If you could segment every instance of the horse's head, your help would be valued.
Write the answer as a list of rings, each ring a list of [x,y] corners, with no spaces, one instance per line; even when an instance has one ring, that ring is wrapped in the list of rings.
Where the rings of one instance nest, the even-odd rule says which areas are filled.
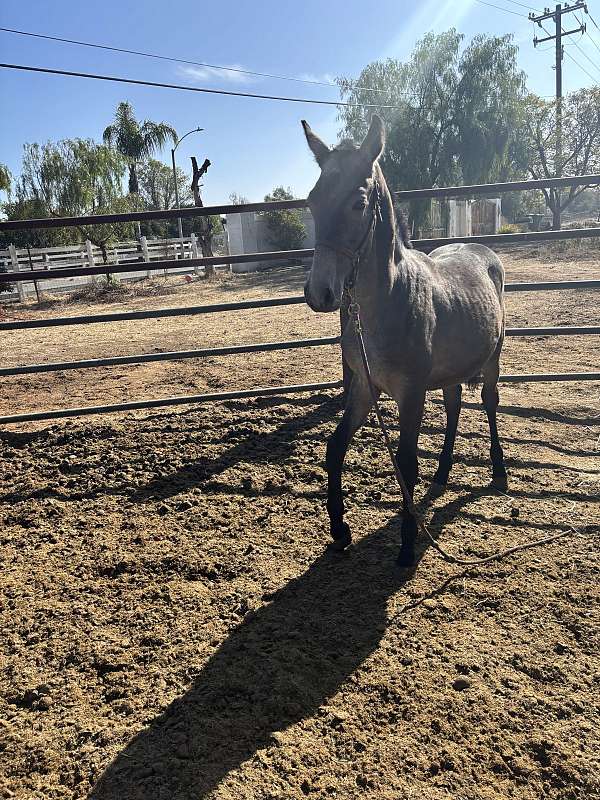
[[[367,134],[360,147],[345,141],[334,149],[330,149],[311,129],[306,122],[302,122],[308,144],[321,169],[321,175],[308,196],[308,205],[313,215],[315,226],[315,248],[311,271],[305,287],[305,297],[308,304],[314,311],[329,312],[340,308],[344,283],[352,271],[355,260],[368,238],[377,213],[378,191],[375,164],[383,150],[385,137],[383,122],[378,116],[374,116]]]

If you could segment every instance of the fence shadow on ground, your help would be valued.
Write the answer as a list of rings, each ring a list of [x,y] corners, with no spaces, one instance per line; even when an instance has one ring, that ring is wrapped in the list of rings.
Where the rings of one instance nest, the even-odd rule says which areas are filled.
[[[138,488],[131,496],[134,501],[145,502],[149,497],[158,496],[164,498],[175,495],[205,483],[225,470],[241,462],[256,463],[284,463],[295,450],[298,435],[310,435],[310,431],[324,423],[334,420],[341,410],[341,398],[325,396],[320,400],[311,395],[309,409],[303,414],[295,414],[268,433],[244,433],[245,421],[243,412],[247,410],[247,404],[235,401],[229,404],[230,408],[240,407],[240,424],[238,429],[232,425],[231,430],[236,439],[232,445],[215,458],[203,457],[189,463],[165,477],[157,478]],[[224,431],[221,437],[222,442],[227,443],[228,431]],[[265,398],[265,402],[260,402],[261,406],[268,407],[270,398]],[[318,441],[322,441],[322,437],[318,436]]]

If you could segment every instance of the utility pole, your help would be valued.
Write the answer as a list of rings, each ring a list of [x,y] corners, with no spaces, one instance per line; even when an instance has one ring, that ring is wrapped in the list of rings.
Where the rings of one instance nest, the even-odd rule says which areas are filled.
[[[538,44],[548,41],[555,40],[555,58],[556,138],[555,177],[562,177],[563,161],[563,141],[562,134],[563,130],[562,87],[562,63],[564,56],[564,47],[562,43],[562,38],[577,33],[585,33],[586,25],[582,23],[579,27],[565,32],[562,27],[562,19],[563,15],[581,10],[587,11],[586,2],[579,0],[571,6],[556,4],[554,12],[545,7],[543,15],[535,15],[532,11],[529,15],[529,19],[545,30],[542,24],[544,20],[553,20],[555,25],[555,34],[539,39],[535,36],[533,42],[536,48]],[[553,215],[553,227],[559,230],[561,226],[560,213],[560,189],[552,189],[555,201],[555,209]]]

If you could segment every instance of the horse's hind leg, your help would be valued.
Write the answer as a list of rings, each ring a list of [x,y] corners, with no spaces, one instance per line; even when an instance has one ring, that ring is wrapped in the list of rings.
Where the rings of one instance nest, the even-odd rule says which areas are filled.
[[[425,397],[425,391],[416,391],[397,400],[400,414],[400,439],[396,457],[397,464],[412,500],[416,483],[418,479],[418,463],[417,448],[423,413]],[[402,541],[401,548],[398,558],[398,564],[403,567],[412,566],[415,558],[415,545],[417,530],[417,523],[406,502],[404,502],[401,535]]]
[[[353,436],[366,420],[373,403],[368,386],[358,377],[354,374],[351,384],[342,419],[328,441],[326,455],[326,467],[328,475],[328,494],[327,505],[330,521],[330,530],[336,549],[342,549],[351,543],[351,535],[349,525],[343,521],[344,509],[342,493],[342,472],[344,460],[348,447]]]
[[[432,497],[438,497],[444,492],[453,462],[453,453],[459,417],[461,408],[462,386],[459,384],[443,389],[443,396],[447,422],[443,447],[440,455],[437,469],[428,494]]]
[[[491,442],[490,453],[492,464],[492,480],[491,484],[494,488],[505,490],[508,484],[503,451],[500,443],[497,426],[497,408],[499,404],[499,395],[497,387],[499,372],[499,362],[496,358],[492,363],[488,364],[484,370],[481,397],[486,413],[489,425]]]

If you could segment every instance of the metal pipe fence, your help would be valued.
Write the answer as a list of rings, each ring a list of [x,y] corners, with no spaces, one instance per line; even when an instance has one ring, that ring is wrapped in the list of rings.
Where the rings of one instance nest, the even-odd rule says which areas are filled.
[[[199,216],[306,208],[307,204],[306,198],[292,200],[250,203],[237,205],[229,204],[210,206],[113,214],[91,215],[76,217],[61,217],[24,220],[13,220],[0,222],[0,231],[66,227],[76,227],[87,225],[183,218]],[[502,183],[403,190],[393,193],[398,200],[421,198],[468,196],[478,194],[488,195],[507,192],[573,186],[594,186],[600,184],[600,174],[588,174],[590,175],[507,182]]]
[[[226,400],[282,395],[308,391],[322,391],[343,387],[342,380],[318,383],[271,387],[134,401],[114,404],[0,416],[0,424],[16,423]],[[340,336],[310,339],[114,357],[1,368],[0,377],[37,373],[141,363],[290,349],[338,344]],[[44,320],[16,320],[0,323],[0,331],[5,331],[170,317],[283,306],[304,303],[303,296],[287,297],[196,306],[51,318]],[[201,215],[305,207],[305,200],[229,205],[111,215],[0,222],[0,231],[36,228],[70,227],[91,224],[182,217]],[[433,189],[422,189],[396,193],[399,199],[486,194],[554,186],[593,185],[600,183],[600,174],[579,177]],[[572,230],[416,240],[413,245],[426,252],[444,244],[465,242],[499,246],[568,239],[600,237],[600,228],[581,228]],[[185,263],[189,267],[286,259],[300,260],[313,256],[313,249],[189,259]],[[52,270],[51,275],[45,270],[0,273],[0,283],[24,282],[59,277],[73,277],[106,273],[106,266],[91,268],[69,268]],[[505,292],[593,289],[600,287],[600,280],[515,283],[505,285]],[[506,329],[507,336],[591,335],[600,333],[600,326],[555,326],[547,327]],[[600,380],[600,372],[501,375],[500,382],[580,381]],[[129,272],[147,270],[147,263],[110,265],[110,272]],[[180,261],[164,260],[151,263],[153,269],[169,270],[182,267]]]
[[[570,239],[597,238],[600,234],[600,228],[579,228],[566,230],[525,233],[499,234],[414,240],[412,243],[414,248],[426,252],[447,244],[464,243],[503,246]],[[57,268],[50,271],[43,269],[36,269],[25,272],[12,271],[0,273],[0,283],[26,282],[85,276],[104,275],[108,271],[116,274],[126,272],[147,271],[149,265],[143,261],[88,267],[77,267]],[[309,248],[300,250],[278,251],[185,259],[185,266],[190,268],[276,260],[301,260],[312,258],[315,249]],[[167,270],[182,269],[182,260],[158,260],[152,262],[152,270]]]
[[[188,306],[141,311],[117,312],[89,315],[77,315],[62,317],[27,320],[14,320],[7,322],[0,322],[0,332],[5,331],[87,324],[97,324],[121,321],[128,321],[148,319],[158,319],[171,317],[267,308],[306,303],[303,295],[243,301],[196,306]],[[504,288],[506,293],[530,291],[582,290],[600,287],[600,280],[593,280],[507,283]]]
[[[138,364],[165,361],[173,361],[214,356],[234,355],[297,349],[327,345],[340,344],[341,336],[251,344],[146,354],[138,354],[64,362],[52,362],[0,368],[0,377],[55,372],[77,369],[84,369],[131,364]],[[559,327],[507,328],[504,335],[521,337],[532,336],[542,337],[547,336],[590,335],[600,334],[600,326],[557,326]]]
[[[214,356],[219,356],[298,349],[319,346],[340,344],[340,336],[307,339],[209,348],[159,353],[141,354],[65,362],[52,362],[5,368],[0,368],[0,377],[48,372],[57,372],[74,369],[81,369],[94,368],[127,364],[136,364],[165,361],[173,361]]]

